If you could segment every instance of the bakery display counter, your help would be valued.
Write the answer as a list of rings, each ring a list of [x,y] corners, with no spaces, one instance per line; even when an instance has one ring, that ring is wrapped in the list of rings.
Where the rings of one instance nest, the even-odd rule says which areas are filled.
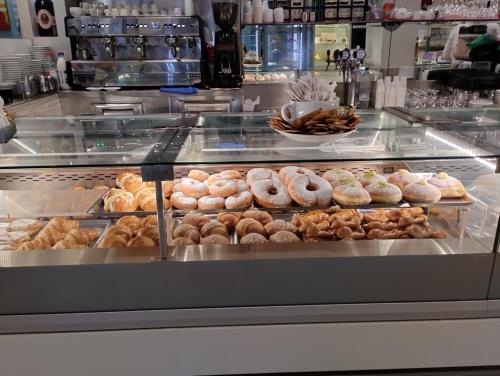
[[[270,306],[293,306],[334,304],[434,302],[474,300],[481,301],[487,298],[497,236],[498,211],[490,210],[496,199],[485,190],[480,177],[495,174],[498,152],[454,135],[454,131],[404,122],[385,112],[359,112],[364,121],[354,132],[338,139],[311,143],[292,140],[266,126],[269,115],[258,114],[202,115],[196,121],[204,127],[125,127],[115,132],[85,131],[63,136],[57,133],[21,134],[4,146],[0,169],[0,193],[20,197],[24,191],[41,198],[58,196],[66,207],[81,193],[83,210],[45,213],[41,209],[26,215],[14,215],[4,203],[2,213],[0,262],[7,285],[0,283],[0,297],[11,304],[0,307],[0,314],[23,314],[150,310],[198,309]],[[285,315],[280,322],[294,321]],[[130,142],[140,146],[128,148]]]

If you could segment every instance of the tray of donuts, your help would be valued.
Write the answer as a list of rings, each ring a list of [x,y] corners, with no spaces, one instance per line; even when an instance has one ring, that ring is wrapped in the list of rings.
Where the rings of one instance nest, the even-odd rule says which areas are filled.
[[[437,230],[429,221],[422,208],[417,207],[385,209],[348,209],[337,207],[332,207],[325,210],[303,210],[292,213],[271,213],[255,209],[248,210],[244,212],[220,212],[216,216],[197,213],[188,214],[174,222],[170,246],[206,244],[252,244],[309,242],[351,240],[423,239],[440,239],[448,237],[446,232]]]
[[[56,217],[46,221],[39,221],[40,226],[40,230],[29,237],[22,240],[11,245],[11,250],[27,251],[40,250],[62,250],[79,249],[94,248],[109,225],[109,221],[105,220],[77,220],[60,217]]]
[[[89,210],[89,214],[99,215],[106,217],[115,218],[127,215],[134,215],[143,217],[155,214],[157,210],[156,199],[156,194],[154,182],[143,182],[141,176],[133,173],[126,172],[119,175],[116,179],[116,186],[108,190],[98,202]],[[164,194],[163,202],[165,210],[170,208],[170,197],[172,193],[172,182],[168,181],[162,182],[163,196]]]
[[[272,209],[299,207],[314,208],[324,208],[334,204],[346,207],[372,208],[377,207],[397,206],[466,205],[475,202],[467,196],[464,186],[459,180],[444,173],[433,174],[417,174],[402,169],[390,175],[382,175],[373,170],[364,170],[356,175],[345,169],[334,168],[326,171],[320,176],[310,169],[296,166],[286,166],[277,171],[266,168],[254,168],[249,170],[245,177],[238,171],[228,170],[213,174],[198,170],[189,171],[188,177],[174,180],[172,190],[171,201],[173,209],[208,211],[227,209],[246,209],[250,207]]]
[[[96,248],[149,248],[159,246],[159,238],[158,223],[156,215],[152,215],[144,217],[140,217],[133,215],[121,216],[118,220],[113,220],[96,243]]]

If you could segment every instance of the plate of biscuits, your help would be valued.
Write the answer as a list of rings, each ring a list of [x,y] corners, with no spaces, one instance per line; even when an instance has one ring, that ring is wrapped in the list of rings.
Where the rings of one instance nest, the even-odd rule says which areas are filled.
[[[345,137],[354,132],[362,121],[361,117],[357,114],[353,108],[347,109],[335,109],[323,110],[319,109],[310,113],[300,117],[290,123],[285,121],[281,115],[271,117],[269,121],[269,126],[285,137],[297,142],[306,142],[310,143],[317,142],[322,143],[335,141]]]

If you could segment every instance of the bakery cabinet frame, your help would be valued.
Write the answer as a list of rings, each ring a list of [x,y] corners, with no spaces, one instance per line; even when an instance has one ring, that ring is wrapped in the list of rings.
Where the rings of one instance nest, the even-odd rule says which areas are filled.
[[[395,240],[307,243],[293,244],[187,246],[169,247],[167,243],[173,225],[182,212],[163,209],[161,181],[185,176],[191,168],[202,168],[211,173],[231,168],[244,172],[257,166],[277,169],[290,164],[306,166],[319,173],[335,167],[344,167],[356,172],[371,168],[386,174],[405,168],[417,172],[435,172],[443,170],[468,182],[478,175],[495,172],[497,154],[475,150],[473,156],[467,143],[459,143],[460,155],[449,158],[439,157],[439,144],[431,149],[436,155],[419,158],[390,156],[397,146],[390,133],[384,136],[385,157],[357,159],[350,155],[320,160],[302,160],[300,147],[295,158],[260,161],[236,160],[230,156],[223,161],[224,153],[195,144],[201,131],[179,128],[154,146],[141,163],[119,165],[16,169],[0,169],[0,190],[65,188],[77,183],[112,183],[121,171],[141,172],[144,180],[155,181],[161,239],[159,248],[143,249],[94,249],[62,251],[0,252],[0,299],[8,304],[0,305],[0,333],[52,331],[281,323],[462,318],[484,317],[488,311],[488,296],[500,299],[500,293],[490,283],[493,269],[500,276],[500,268],[495,265],[498,214],[494,223],[485,228],[477,199],[475,206],[429,207],[452,218],[448,231],[456,236],[442,240]],[[488,232],[489,236],[464,236],[464,223]],[[288,210],[272,211],[278,215],[288,215],[305,209],[295,207]],[[422,128],[408,126],[409,143]],[[218,140],[214,135],[215,145],[224,145],[224,136],[221,130]],[[188,148],[195,151],[186,159]],[[211,161],[210,155],[216,155],[218,160]],[[272,148],[273,138],[267,147]]]

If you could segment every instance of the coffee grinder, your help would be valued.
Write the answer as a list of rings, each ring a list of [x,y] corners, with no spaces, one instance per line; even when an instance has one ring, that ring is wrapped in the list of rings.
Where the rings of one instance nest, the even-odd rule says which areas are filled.
[[[216,32],[215,37],[214,81],[214,86],[220,88],[230,88],[241,87],[242,83],[241,70],[240,48],[237,34],[234,27],[237,22],[237,18],[239,15],[239,0],[229,0],[225,1],[217,0],[212,0],[212,6],[215,23],[221,30]]]

